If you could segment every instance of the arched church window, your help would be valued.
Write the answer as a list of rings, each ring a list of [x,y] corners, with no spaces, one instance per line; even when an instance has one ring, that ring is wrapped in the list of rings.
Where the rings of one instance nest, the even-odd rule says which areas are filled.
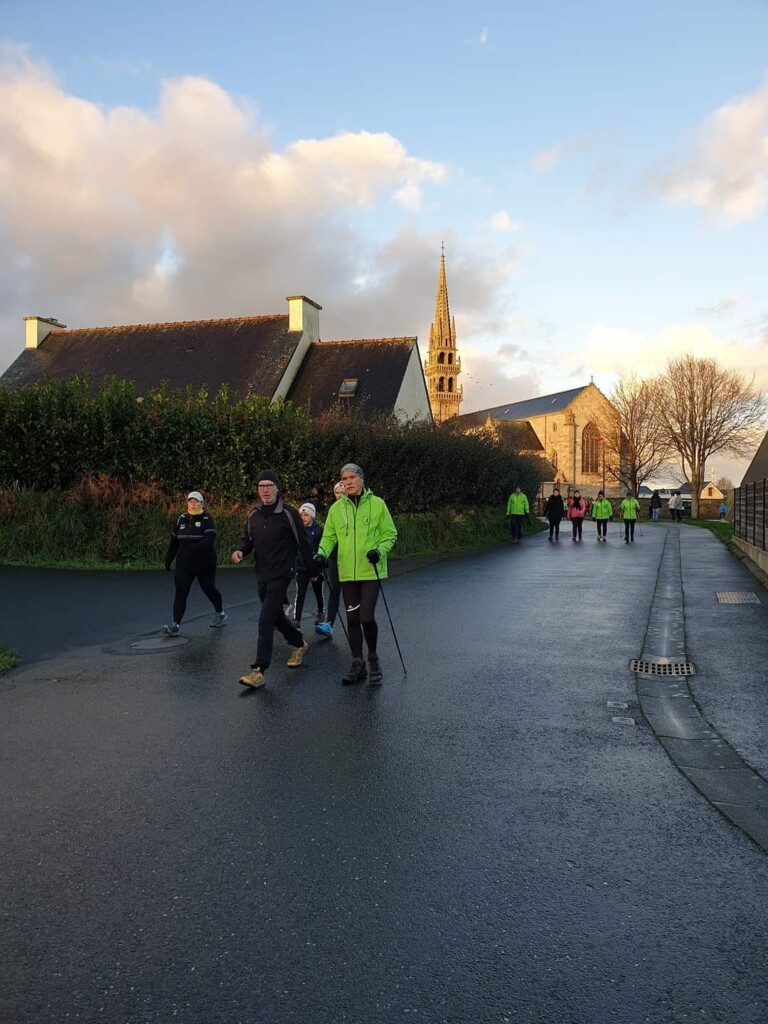
[[[444,364],[445,358],[445,353],[441,351],[441,352],[438,353],[437,362],[440,364]]]
[[[600,436],[597,429],[594,424],[590,422],[585,427],[582,433],[582,473],[595,475],[599,473],[600,461]]]
[[[452,365],[453,361],[453,353],[449,351],[448,355],[448,359],[447,361],[449,365]]]
[[[454,388],[454,381],[453,377],[449,377],[448,380],[448,392],[453,392]]]
[[[556,472],[558,469],[558,454],[557,449],[553,448],[551,452],[549,461],[550,461]]]
[[[440,377],[438,381],[438,389],[437,387],[438,392],[443,392],[445,389],[445,379],[444,377]]]

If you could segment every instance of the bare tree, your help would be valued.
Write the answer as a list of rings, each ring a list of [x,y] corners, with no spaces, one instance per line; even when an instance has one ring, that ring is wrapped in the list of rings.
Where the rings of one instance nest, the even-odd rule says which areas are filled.
[[[734,486],[733,481],[729,478],[725,476],[721,476],[716,480],[716,485],[723,493],[727,493],[733,490]]]
[[[664,444],[658,412],[658,387],[655,379],[641,380],[633,374],[620,380],[609,397],[617,414],[616,418],[603,420],[600,425],[606,471],[624,486],[636,494],[644,481],[652,477],[667,459],[667,450]]]
[[[719,451],[743,458],[751,453],[762,431],[761,425],[766,413],[764,396],[754,389],[754,378],[749,379],[739,372],[726,369],[710,358],[700,358],[687,355],[669,360],[666,372],[658,380],[660,403],[658,407],[665,443],[669,451],[679,457],[684,475],[691,485],[693,518],[698,518],[700,495],[707,461]]]

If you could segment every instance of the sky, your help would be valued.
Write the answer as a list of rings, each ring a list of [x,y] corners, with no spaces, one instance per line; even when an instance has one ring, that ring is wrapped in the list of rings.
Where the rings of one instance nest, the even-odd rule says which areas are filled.
[[[466,412],[595,382],[607,394],[622,374],[652,375],[681,352],[713,357],[750,375],[768,391],[768,49],[768,5],[762,0],[649,0],[641,6],[601,2],[495,2],[324,0],[134,1],[130,4],[2,0],[0,18],[0,373],[23,349],[24,315],[54,316],[71,327],[282,313],[287,295],[305,294],[322,305],[322,339],[417,335],[425,356],[443,242],[452,312],[456,317]],[[722,457],[709,470],[739,480],[744,464]]]

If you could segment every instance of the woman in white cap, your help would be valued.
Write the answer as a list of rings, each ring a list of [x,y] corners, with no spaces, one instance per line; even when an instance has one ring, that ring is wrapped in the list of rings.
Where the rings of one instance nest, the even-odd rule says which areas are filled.
[[[296,595],[294,625],[300,629],[300,622],[308,586],[311,581],[317,604],[316,626],[324,620],[324,603],[322,578],[315,576],[312,580],[310,570],[314,571],[314,565],[305,566],[303,556],[299,550],[296,560]],[[311,502],[305,502],[299,508],[299,513],[313,558],[316,554],[323,532],[322,527],[316,523],[316,506]]]
[[[169,572],[175,558],[175,593],[172,622],[162,628],[166,635],[178,635],[186,607],[188,595],[195,578],[214,608],[213,619],[210,624],[212,628],[224,626],[227,621],[227,614],[223,611],[222,598],[215,584],[216,564],[216,528],[213,518],[204,508],[204,497],[199,491],[191,491],[187,497],[187,512],[181,514],[171,528],[171,537],[165,559],[165,569]]]
[[[375,619],[375,609],[380,589],[380,580],[387,578],[387,557],[397,538],[397,531],[385,502],[365,487],[363,470],[357,464],[349,463],[342,468],[340,477],[345,489],[344,495],[330,507],[315,563],[321,573],[331,553],[338,547],[338,568],[345,605],[352,660],[350,668],[342,678],[342,683],[348,685],[360,682],[367,678],[376,685],[381,682],[382,674],[377,651],[378,628]],[[368,666],[363,659],[363,637],[368,647]]]

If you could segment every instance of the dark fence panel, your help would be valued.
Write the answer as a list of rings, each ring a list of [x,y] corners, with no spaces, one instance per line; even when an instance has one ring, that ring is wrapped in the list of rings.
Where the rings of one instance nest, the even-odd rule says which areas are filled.
[[[744,485],[734,491],[734,536],[763,550],[768,550],[768,503],[766,499],[768,490],[768,480],[764,480]]]

